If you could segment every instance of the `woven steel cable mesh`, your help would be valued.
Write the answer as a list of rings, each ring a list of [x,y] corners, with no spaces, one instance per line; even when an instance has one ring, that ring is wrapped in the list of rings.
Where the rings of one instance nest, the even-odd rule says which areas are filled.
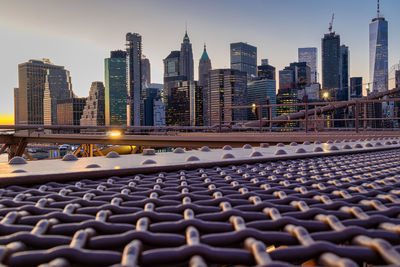
[[[123,177],[112,177],[96,180],[84,179],[64,184],[52,182],[33,186],[10,186],[0,190],[0,259],[2,264],[12,266],[182,266],[293,266],[307,262],[325,266],[359,266],[365,263],[376,265],[400,265],[400,149],[386,151],[241,165]]]

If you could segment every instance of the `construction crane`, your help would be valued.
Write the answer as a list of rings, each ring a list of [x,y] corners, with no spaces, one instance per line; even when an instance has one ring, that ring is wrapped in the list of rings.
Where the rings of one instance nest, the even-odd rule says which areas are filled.
[[[330,33],[332,33],[334,18],[334,14],[333,12],[331,22],[329,24],[329,28],[328,28]]]

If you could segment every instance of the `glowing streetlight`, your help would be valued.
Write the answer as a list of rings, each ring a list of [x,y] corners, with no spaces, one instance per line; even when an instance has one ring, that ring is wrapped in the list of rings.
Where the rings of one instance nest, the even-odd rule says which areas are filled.
[[[326,99],[329,97],[329,93],[328,92],[324,92],[323,94],[323,98]]]
[[[121,132],[117,131],[113,131],[109,133],[109,136],[112,137],[117,137],[121,136]]]

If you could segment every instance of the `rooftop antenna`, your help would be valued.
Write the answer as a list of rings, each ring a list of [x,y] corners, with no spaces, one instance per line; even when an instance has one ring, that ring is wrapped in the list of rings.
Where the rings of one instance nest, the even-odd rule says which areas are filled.
[[[380,18],[380,0],[377,0],[377,17]]]
[[[185,21],[185,33],[187,33],[187,21]]]
[[[332,33],[334,18],[334,14],[333,12],[331,22],[329,23],[329,27],[328,30],[329,28],[329,33]]]

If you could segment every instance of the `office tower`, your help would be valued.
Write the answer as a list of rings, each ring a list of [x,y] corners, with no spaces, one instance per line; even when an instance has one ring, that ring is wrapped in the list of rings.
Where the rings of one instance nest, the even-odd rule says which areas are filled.
[[[144,102],[144,126],[165,126],[165,107],[162,101],[162,88],[154,87],[150,83],[149,87],[144,89],[145,93]]]
[[[339,91],[341,87],[340,76],[340,36],[334,33],[336,32],[332,32],[324,35],[324,38],[322,38],[322,90],[323,94],[328,96],[324,98],[328,101],[334,101],[338,100]]]
[[[400,88],[400,70],[396,70],[395,73],[395,86],[396,88]]]
[[[141,112],[141,105],[142,83],[141,81],[142,77],[141,71],[142,45],[142,38],[140,34],[134,33],[126,33],[126,49],[127,55],[126,59],[127,67],[127,123],[128,126],[140,126],[142,117]]]
[[[180,75],[180,51],[171,51],[171,53],[163,60],[164,64],[164,84],[168,82],[184,79]]]
[[[351,99],[356,98],[361,98],[362,96],[362,90],[363,78],[361,77],[351,77],[350,80],[350,97]]]
[[[269,104],[274,105],[276,104],[276,81],[271,79],[263,79],[259,80],[253,81],[247,84],[247,105],[251,105],[255,104],[260,105],[265,105]],[[261,114],[263,118],[269,118],[268,108],[263,108]],[[254,120],[256,117],[251,111],[249,114],[249,120]],[[272,117],[276,117],[276,108],[272,108]]]
[[[163,94],[166,101],[166,124],[169,126],[201,126],[203,123],[203,102],[202,87],[200,87],[196,81],[188,82],[190,81],[175,81],[172,85],[170,84],[168,95]]]
[[[210,60],[206,50],[206,45],[204,45],[204,50],[199,62],[199,77],[198,82],[199,86],[206,87],[207,87],[208,83],[208,81],[209,71],[212,69],[211,64],[211,60]]]
[[[63,66],[56,66],[47,59],[41,60],[28,60],[30,61],[18,65],[18,73],[19,87],[14,89],[15,105],[15,124],[44,124],[44,94],[46,86],[46,78],[48,81],[48,88],[54,89],[51,82],[60,83],[62,84],[61,91],[68,90],[70,89],[70,80],[69,75]],[[59,72],[51,72],[55,76],[50,77],[48,70],[59,70]],[[57,79],[57,73],[62,75]]]
[[[148,86],[151,82],[151,71],[150,62],[148,58],[144,55],[142,55],[141,63],[142,65],[142,87]]]
[[[349,100],[350,89],[349,86],[349,78],[350,61],[349,50],[348,46],[344,45],[340,45],[340,78],[341,86],[340,93],[337,100],[340,101],[344,101]]]
[[[289,88],[293,89],[302,90],[311,84],[311,80],[310,67],[305,63],[307,62],[293,62],[295,63],[290,63],[290,66],[285,67],[284,70],[280,71],[279,74],[280,82],[279,80],[280,87],[278,88],[283,89]]]
[[[166,110],[166,124],[169,126],[190,126],[190,90],[191,82],[185,81],[177,81],[169,83],[168,93],[164,95],[166,106],[165,104]]]
[[[44,125],[57,125],[57,99],[67,99],[73,97],[72,87],[70,74],[68,70],[62,69],[47,69],[47,72],[45,80],[45,87],[43,99],[43,107]]]
[[[80,121],[80,125],[87,126],[105,126],[105,90],[104,86],[102,82],[96,81],[97,82],[92,82],[87,100]]]
[[[261,65],[269,65],[269,59],[261,59]]]
[[[234,69],[216,69],[210,71],[208,98],[208,102],[205,106],[209,125],[219,125],[220,119],[225,123],[235,123],[239,121],[243,121],[247,119],[247,110],[241,109],[232,110],[232,106],[245,106],[247,97],[247,73]]]
[[[310,67],[311,77],[311,83],[318,83],[318,63],[317,48],[315,47],[310,47],[306,48],[298,48],[298,62],[306,62],[306,64]]]
[[[79,98],[73,97],[75,98],[58,99],[57,102],[57,124],[60,125],[80,125],[80,120],[82,116],[84,108],[86,104],[87,98]]]
[[[276,70],[275,67],[272,66],[267,64],[262,64],[262,65],[257,67],[257,75],[258,79],[265,79],[276,80],[276,73],[275,75]]]
[[[126,65],[127,67],[126,55],[125,51],[118,50],[116,51],[111,51],[110,58],[105,58],[105,125],[118,125],[122,126],[127,125],[127,85],[126,80],[127,76]]]
[[[237,43],[230,43],[230,51],[231,69],[235,69],[247,73],[248,79],[249,80],[257,76],[257,48],[246,43],[241,42]]]
[[[296,104],[300,102],[298,98],[298,91],[299,90],[288,87],[280,88],[276,97],[277,104]],[[299,106],[294,106],[286,105],[284,106],[278,106],[276,109],[276,114],[277,116],[286,115],[299,111]],[[287,123],[279,123],[278,125],[281,127],[298,127],[300,123],[296,122],[289,122]]]
[[[192,45],[190,42],[187,32],[185,32],[185,37],[184,35],[183,41],[181,45],[180,56],[179,71],[181,76],[184,76],[186,81],[194,81],[194,65],[193,60]]]
[[[295,88],[294,81],[295,78],[294,71],[290,69],[286,69],[286,67],[284,70],[280,70],[279,73],[279,89],[293,89]]]
[[[369,33],[370,75],[370,87],[373,92],[382,92],[388,90],[388,23],[380,13],[379,2],[378,0],[378,6],[377,17],[373,19],[369,26]]]

